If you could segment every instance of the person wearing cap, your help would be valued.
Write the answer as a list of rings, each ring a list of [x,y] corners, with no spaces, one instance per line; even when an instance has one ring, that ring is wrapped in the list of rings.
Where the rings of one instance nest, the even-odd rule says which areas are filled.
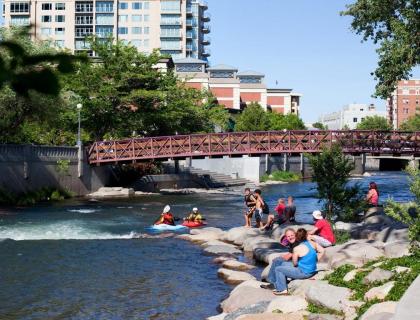
[[[315,228],[308,232],[308,234],[311,240],[319,244],[323,247],[328,247],[334,245],[336,241],[332,228],[330,224],[323,216],[321,211],[317,210],[312,213],[315,223],[314,224]]]
[[[191,210],[193,211],[185,218],[184,217],[184,221],[187,221],[201,223],[203,219],[202,215],[199,213],[198,208],[195,207]]]
[[[170,212],[171,209],[169,205],[166,205],[164,208],[162,213],[159,219],[155,223],[155,225],[165,224],[170,225],[175,225],[175,221],[173,216]]]

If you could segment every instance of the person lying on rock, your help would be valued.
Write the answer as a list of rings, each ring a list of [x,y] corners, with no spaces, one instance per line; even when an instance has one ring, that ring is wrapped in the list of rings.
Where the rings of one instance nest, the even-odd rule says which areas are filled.
[[[162,213],[160,217],[154,224],[157,225],[163,224],[172,225],[174,226],[175,225],[175,221],[172,213],[170,213],[170,209],[171,209],[169,205],[166,205],[164,208]]]
[[[184,217],[184,221],[194,222],[199,223],[201,223],[203,219],[202,215],[199,212],[197,207],[193,208],[191,213],[185,218]]]
[[[284,235],[281,238],[280,243],[284,246],[288,248],[289,252],[288,252],[280,257],[278,257],[273,260],[266,280],[270,283],[261,285],[261,288],[268,289],[274,289],[274,285],[276,280],[275,271],[276,267],[281,266],[294,266],[291,260],[293,251],[294,248],[300,244],[296,240],[296,231],[292,228],[287,228]]]
[[[276,295],[288,295],[287,278],[294,279],[307,279],[316,274],[317,264],[324,254],[324,248],[318,244],[308,239],[308,234],[306,230],[301,228],[296,231],[296,241],[301,243],[293,249],[292,258],[292,265],[281,265],[275,268],[275,283],[274,281],[275,288],[272,292]]]
[[[310,239],[315,242],[319,244],[323,247],[328,247],[334,245],[336,241],[332,228],[330,224],[323,216],[321,211],[317,210],[312,213],[315,224],[315,228],[309,231]]]

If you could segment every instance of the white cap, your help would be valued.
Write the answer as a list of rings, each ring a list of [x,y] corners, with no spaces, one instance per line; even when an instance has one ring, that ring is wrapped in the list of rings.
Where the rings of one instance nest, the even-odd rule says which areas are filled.
[[[168,213],[170,210],[171,209],[169,205],[166,205],[163,210],[163,213]]]
[[[314,210],[312,214],[314,218],[318,220],[323,219],[323,216],[321,211],[317,210],[315,212]]]
[[[192,209],[193,212],[197,212],[198,210],[199,209],[195,207]]]

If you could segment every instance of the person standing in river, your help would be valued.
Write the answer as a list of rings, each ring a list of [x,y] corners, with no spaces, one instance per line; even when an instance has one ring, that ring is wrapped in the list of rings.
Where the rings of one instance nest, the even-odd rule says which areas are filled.
[[[264,209],[266,205],[264,200],[262,196],[262,193],[260,189],[256,189],[254,192],[254,196],[256,200],[255,211],[255,215],[256,227],[259,228],[261,227],[263,214]]]
[[[375,182],[370,182],[369,185],[369,190],[367,194],[366,199],[367,202],[370,207],[376,207],[378,206],[379,194],[377,186]]]
[[[245,227],[251,227],[251,220],[256,207],[256,199],[254,195],[251,192],[250,188],[245,188],[244,199],[245,205],[247,209],[246,210],[244,215],[245,219]]]
[[[292,196],[289,196],[288,199],[287,205],[285,209],[285,221],[286,223],[290,222],[294,222],[295,220],[296,207]]]

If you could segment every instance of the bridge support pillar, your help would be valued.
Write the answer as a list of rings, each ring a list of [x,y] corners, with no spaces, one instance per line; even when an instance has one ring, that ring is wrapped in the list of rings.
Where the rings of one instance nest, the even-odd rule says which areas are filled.
[[[78,176],[79,178],[82,177],[83,173],[83,147],[81,143],[80,143],[78,147],[78,157],[77,155],[78,163],[78,167],[77,165],[78,172]]]
[[[285,153],[283,156],[283,171],[288,171],[289,165],[288,160],[289,162],[288,155]]]
[[[179,172],[179,160],[174,160],[174,166],[175,174],[178,174]]]
[[[361,153],[362,169],[362,173],[363,175],[366,171],[366,155],[364,152],[362,155]]]
[[[304,155],[302,152],[300,155],[300,172],[303,179],[304,175],[304,169],[305,171],[304,164]]]
[[[409,161],[409,165],[414,168],[419,168],[419,160],[414,158],[414,157],[410,160]]]
[[[192,158],[190,157],[185,159],[185,164],[187,168],[191,168],[192,166]]]

